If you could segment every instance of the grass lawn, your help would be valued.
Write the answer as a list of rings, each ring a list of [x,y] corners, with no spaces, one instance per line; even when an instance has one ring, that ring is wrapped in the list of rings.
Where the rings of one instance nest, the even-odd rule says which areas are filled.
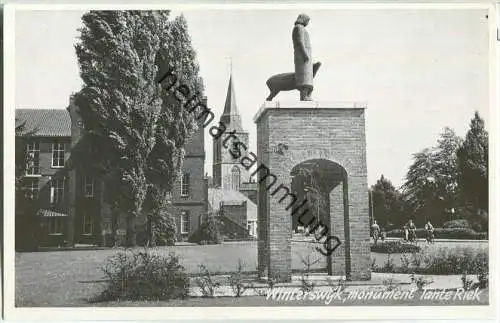
[[[106,258],[119,250],[107,250],[62,251],[27,253],[17,253],[15,265],[16,279],[16,306],[28,307],[33,306],[88,306],[87,300],[101,292],[104,284],[96,282],[103,279],[101,268]],[[173,252],[180,256],[181,261],[189,273],[198,273],[200,264],[205,264],[212,272],[230,272],[236,269],[240,257],[246,265],[245,270],[250,271],[255,271],[257,262],[257,241],[226,243],[220,245],[160,247],[154,250],[166,254]],[[313,249],[316,245],[309,243],[292,242],[292,269],[299,270],[303,269],[301,258],[311,254],[313,259],[322,259],[312,267],[317,268],[322,268],[326,266],[325,258]],[[468,244],[451,242],[443,243],[438,243],[429,246],[427,250],[439,247],[451,248],[464,246],[482,248],[488,248],[487,243],[474,243]],[[387,259],[387,255],[371,253],[381,267]],[[244,297],[250,302],[262,302],[261,298]],[[400,261],[400,254],[392,255],[396,266]],[[237,304],[240,300],[229,298],[228,304]],[[197,299],[193,297],[192,304],[187,306],[196,306]],[[201,301],[211,303],[206,298]]]

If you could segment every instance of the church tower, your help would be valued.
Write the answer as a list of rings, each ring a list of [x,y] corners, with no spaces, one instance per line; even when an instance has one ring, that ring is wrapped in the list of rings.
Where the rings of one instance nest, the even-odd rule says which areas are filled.
[[[239,147],[234,143],[239,142],[249,148],[249,133],[243,129],[239,112],[236,103],[235,92],[233,83],[232,72],[229,81],[224,110],[220,120],[226,127],[224,134],[218,139],[214,138],[213,145],[213,174],[214,186],[226,190],[239,190],[241,183],[249,181],[249,172],[239,163],[242,157],[243,159],[245,150],[241,145]],[[237,149],[242,153],[240,158],[235,153],[231,154],[231,152]]]

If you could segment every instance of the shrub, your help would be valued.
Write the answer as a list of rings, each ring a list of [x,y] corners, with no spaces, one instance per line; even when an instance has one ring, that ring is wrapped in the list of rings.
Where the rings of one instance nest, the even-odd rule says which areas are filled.
[[[478,239],[477,234],[475,231],[469,228],[451,228],[447,229],[443,228],[436,228],[434,232],[435,238],[442,239]]]
[[[301,276],[301,290],[303,293],[310,292],[314,290],[315,286],[314,282],[310,280],[310,273],[313,265],[317,264],[317,263],[322,260],[320,259],[311,260],[311,255],[309,254],[305,257],[301,256],[301,260],[304,266],[304,271]]]
[[[336,281],[332,280],[334,279],[328,278],[327,279],[328,284],[331,288],[332,293],[340,293],[344,292],[347,286],[346,285],[346,280],[342,279]]]
[[[415,252],[420,251],[420,247],[419,246],[407,243],[403,243],[400,241],[385,241],[385,242],[375,245],[371,245],[371,250],[372,252],[381,253],[411,253]]]
[[[480,272],[478,275],[478,287],[481,289],[487,288],[489,284],[489,281],[488,272]]]
[[[462,285],[464,290],[468,291],[474,288],[474,283],[472,279],[468,279],[466,274],[462,274],[461,281],[462,281]]]
[[[215,290],[221,286],[220,282],[216,282],[213,278],[210,272],[206,266],[202,265],[200,265],[200,276],[195,279],[196,283],[201,290],[203,297],[214,297],[215,293]]]
[[[470,248],[460,249],[462,248],[455,248],[453,249],[438,249],[437,252],[431,254],[425,257],[426,268],[424,268],[426,274],[448,274],[446,275],[455,274],[477,274],[483,272],[488,271],[488,255],[487,251]]]
[[[429,279],[425,279],[424,277],[420,276],[415,276],[413,273],[411,276],[411,280],[417,287],[418,291],[422,291],[425,286],[433,282],[433,281]]]
[[[391,272],[391,273],[395,271],[395,265],[393,260],[391,256],[391,254],[387,254],[387,259],[384,264],[384,266],[383,268],[384,272]]]
[[[458,219],[456,220],[448,221],[443,224],[443,228],[447,229],[452,228],[465,228],[470,229],[471,227],[469,223],[466,219]]]
[[[231,276],[227,279],[229,280],[229,285],[231,286],[236,297],[239,297],[243,295],[243,294],[249,287],[245,282],[243,275],[243,271],[244,265],[241,259],[238,259],[238,263],[237,272],[230,275]]]
[[[158,246],[171,246],[175,245],[176,239],[176,233],[177,229],[175,221],[171,216],[164,211],[162,211],[159,216],[155,218],[152,228],[153,233],[155,242],[154,243]]]
[[[166,300],[186,297],[189,292],[189,279],[185,271],[184,267],[180,265],[178,257],[173,254],[166,256],[151,253],[147,248],[141,252],[120,252],[112,256],[107,259],[103,268],[104,275],[107,279],[107,287],[97,300],[99,301],[124,300]]]
[[[222,237],[220,234],[218,225],[217,220],[215,216],[209,215],[196,231],[189,237],[189,242],[200,244],[217,244],[222,243]]]
[[[472,229],[468,228],[435,228],[434,233],[435,239],[460,239],[481,240],[488,239],[487,232],[477,232]],[[387,232],[387,237],[401,238],[403,234],[401,229],[395,229]],[[420,228],[416,230],[416,234],[418,238],[426,238],[426,232],[424,228]]]
[[[472,248],[457,248],[451,249],[441,248],[436,251],[429,254],[424,254],[420,252],[413,252],[411,258],[404,253],[401,257],[402,266],[396,268],[389,252],[387,255],[387,260],[382,267],[376,266],[373,258],[372,269],[373,272],[385,272],[414,274],[445,275],[452,275],[473,274],[478,275],[478,279],[484,288],[488,285],[488,250],[479,250]]]
[[[373,272],[377,272],[379,271],[379,267],[376,262],[377,259],[376,258],[372,258],[371,261],[371,269]]]
[[[395,290],[398,288],[397,284],[395,282],[393,277],[391,277],[383,281],[383,285],[385,286],[386,290],[386,291],[390,291]]]

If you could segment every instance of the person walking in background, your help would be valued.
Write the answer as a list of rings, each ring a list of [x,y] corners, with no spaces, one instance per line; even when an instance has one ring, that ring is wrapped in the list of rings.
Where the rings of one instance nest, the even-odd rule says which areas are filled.
[[[434,233],[434,228],[431,223],[430,221],[427,221],[424,228],[425,228],[426,234],[426,239],[428,243],[434,243],[434,236],[433,231]]]
[[[371,227],[372,234],[373,240],[374,238],[374,243],[377,244],[377,241],[380,234],[380,228],[376,221],[374,221]]]
[[[407,239],[412,242],[417,241],[416,231],[416,227],[412,219],[410,219],[408,223],[408,232]]]

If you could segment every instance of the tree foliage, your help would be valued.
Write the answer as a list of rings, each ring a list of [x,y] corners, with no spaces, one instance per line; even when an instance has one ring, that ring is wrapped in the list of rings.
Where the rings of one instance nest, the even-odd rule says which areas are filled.
[[[471,209],[471,216],[478,217],[483,226],[487,227],[488,219],[487,215],[488,211],[488,134],[485,128],[484,121],[476,111],[474,117],[471,121],[470,126],[463,143],[457,151],[458,161],[459,185],[462,195],[464,206]]]
[[[461,143],[461,138],[457,136],[453,130],[446,127],[440,137],[436,146],[431,148],[427,148],[415,154],[413,163],[410,167],[403,185],[403,191],[406,199],[412,207],[415,216],[418,222],[424,222],[431,219],[437,224],[441,224],[447,220],[448,214],[454,211],[457,206],[459,190],[458,189],[458,180],[459,176],[457,167],[458,163],[457,155],[457,151]]]
[[[487,223],[488,197],[488,135],[484,127],[484,122],[476,111],[464,140],[455,134],[451,128],[445,128],[435,147],[427,148],[415,154],[413,162],[408,171],[402,188],[405,199],[412,206],[412,214],[419,223],[430,219],[436,225],[441,225],[445,222],[459,218],[466,218],[473,224],[476,229],[484,230]]]
[[[75,102],[86,127],[86,135],[95,152],[90,162],[106,183],[106,198],[113,208],[127,214],[127,226],[128,244],[135,244],[134,218],[141,214],[146,198],[150,194],[150,207],[156,210],[150,214],[160,214],[159,209],[164,208],[166,193],[170,190],[182,164],[184,142],[197,127],[193,117],[171,92],[165,90],[158,81],[168,68],[176,67],[180,82],[197,92],[202,90],[201,80],[198,76],[198,68],[188,34],[185,19],[181,17],[169,21],[169,11],[90,11],[82,16],[84,26],[80,30],[80,41],[75,47],[80,67],[80,74],[85,85],[75,96]],[[87,161],[85,149],[79,149],[80,155],[83,161]]]
[[[380,179],[371,188],[371,195],[370,197],[373,208],[370,208],[371,218],[376,221],[380,226],[388,229],[395,225],[399,227],[406,219],[403,214],[405,209],[405,205],[400,192],[394,187],[390,180],[381,175]]]

